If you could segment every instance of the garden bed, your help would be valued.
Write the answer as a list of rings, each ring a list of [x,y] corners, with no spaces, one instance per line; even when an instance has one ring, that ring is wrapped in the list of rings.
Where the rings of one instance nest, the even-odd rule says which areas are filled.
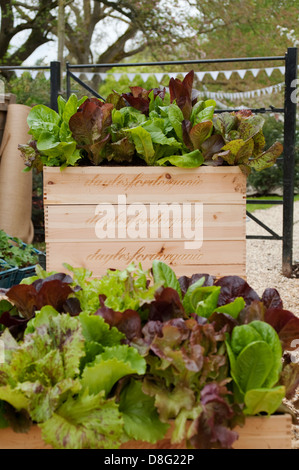
[[[238,167],[202,167],[194,169],[147,167],[117,167],[82,167],[65,169],[44,167],[44,180],[45,234],[48,271],[63,269],[61,254],[65,263],[90,269],[95,277],[102,275],[110,268],[123,269],[131,262],[140,262],[147,269],[155,258],[168,263],[178,275],[191,275],[195,272],[207,272],[218,277],[226,275],[246,276],[246,177]],[[185,235],[188,225],[190,234]]]
[[[270,417],[248,417],[244,426],[235,428],[239,435],[238,439],[233,445],[233,449],[291,449],[291,415],[273,415]],[[36,426],[32,426],[28,433],[16,433],[10,428],[0,430],[0,449],[51,449],[51,446],[47,444],[42,440],[40,427]],[[131,440],[121,445],[119,449],[187,449],[184,442],[177,445],[171,443],[171,438],[172,428],[170,428],[164,439],[154,444],[138,441]]]

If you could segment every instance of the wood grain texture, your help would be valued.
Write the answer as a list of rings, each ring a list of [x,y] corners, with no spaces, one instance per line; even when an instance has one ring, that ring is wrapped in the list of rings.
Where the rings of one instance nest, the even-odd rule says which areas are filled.
[[[45,234],[47,258],[47,270],[64,270],[62,263],[67,263],[75,267],[85,267],[92,271],[94,278],[103,275],[108,268],[125,269],[130,262],[141,263],[144,269],[150,268],[154,259],[160,259],[171,266],[178,275],[190,275],[200,272],[205,272],[217,277],[234,274],[246,278],[246,178],[238,167],[207,167],[195,169],[184,169],[173,167],[78,167],[65,169],[45,167],[44,174]]]
[[[119,195],[127,195],[127,203],[136,202],[179,202],[183,200],[188,203],[197,201],[205,203],[239,204],[243,202],[246,189],[246,177],[238,167],[210,167],[206,166],[195,169],[185,169],[173,167],[162,168],[158,167],[77,167],[64,169],[49,167],[44,167],[44,196],[45,204],[84,204],[117,203]]]
[[[177,275],[188,275],[205,272],[212,275],[221,276],[229,273],[245,277],[246,251],[245,241],[207,241],[203,243],[202,249],[196,250],[182,250],[182,242],[176,241],[170,241],[164,242],[158,241],[138,242],[140,241],[112,242],[49,242],[46,247],[47,257],[47,271],[60,271],[64,269],[61,263],[67,263],[74,267],[84,267],[92,271],[94,278],[105,274],[107,269],[111,268],[118,269],[125,269],[131,262],[140,263],[144,269],[149,269],[152,265],[153,260],[157,259],[166,263],[174,270]],[[203,271],[204,267],[208,269]]]

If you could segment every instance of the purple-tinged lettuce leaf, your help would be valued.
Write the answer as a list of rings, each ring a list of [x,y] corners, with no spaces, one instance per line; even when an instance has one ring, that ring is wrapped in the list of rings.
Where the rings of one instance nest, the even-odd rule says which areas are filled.
[[[232,130],[236,129],[237,124],[238,120],[236,115],[233,113],[228,112],[225,112],[214,115],[213,120],[214,127],[215,129],[216,135],[226,136]]]
[[[225,144],[225,142],[222,136],[218,134],[213,134],[204,141],[201,145],[201,150],[203,154],[205,161],[210,161],[214,155],[218,155]]]
[[[175,318],[186,318],[186,314],[182,303],[179,294],[176,289],[169,287],[158,289],[155,294],[155,300],[150,303],[148,307],[149,312],[148,315],[148,321],[154,321],[164,322]]]
[[[291,312],[287,310],[279,308],[268,308],[265,314],[265,322],[269,323],[275,330],[278,334],[280,340],[282,344],[283,350],[288,350],[294,348],[294,339],[299,338],[299,318],[297,317]]]
[[[150,95],[152,91],[154,101],[158,96],[163,100],[164,99],[166,90],[165,89],[161,90],[158,88],[147,90],[141,87],[137,86],[132,86],[134,87],[130,87],[131,93],[124,93],[120,96],[130,105],[139,111],[143,114],[148,115],[150,110],[150,106],[151,100]]]
[[[209,317],[209,322],[213,324],[215,331],[224,331],[230,333],[232,332],[233,328],[239,324],[237,320],[228,314],[215,312]]]
[[[279,142],[275,142],[270,148],[254,158],[248,162],[249,166],[257,171],[261,171],[272,166],[276,162],[277,158],[282,154],[283,148],[282,144]]]
[[[242,154],[242,151],[245,145],[247,150],[248,146],[244,140],[240,139],[236,139],[229,142],[225,144],[222,148],[220,153],[222,158],[230,165],[234,165],[238,163],[239,159],[239,152],[244,157]],[[251,150],[247,156],[246,150],[245,153],[247,160],[248,160],[252,153],[253,145],[253,141],[249,150],[252,149]]]
[[[15,338],[18,338],[22,335],[26,328],[28,321],[28,319],[15,315],[13,315],[8,311],[4,312],[3,312],[0,318],[0,324],[4,326],[6,328],[8,328],[11,333]]]
[[[203,286],[212,286],[214,283],[214,277],[210,275],[205,273],[201,274],[202,273],[196,273],[189,277],[187,276],[181,276],[178,278],[183,296],[185,295],[189,287],[200,279],[204,278]]]
[[[43,306],[48,305],[61,312],[64,312],[64,304],[73,290],[68,283],[55,279],[51,280],[47,279],[38,281],[36,285],[34,283],[30,285],[22,284],[16,285],[11,287],[6,294],[9,300],[14,304],[21,314],[24,317],[28,319],[34,316],[35,311],[40,310]]]
[[[195,150],[194,149],[193,143],[190,137],[190,132],[192,128],[192,123],[188,120],[185,119],[181,122],[180,127],[181,134],[180,137],[181,137],[183,141],[185,146],[191,151]]]
[[[212,121],[208,120],[206,121],[200,122],[194,125],[190,131],[189,134],[190,139],[193,145],[193,149],[200,149],[201,146],[205,140],[209,137],[210,137],[213,127],[213,125]]]
[[[134,156],[135,152],[135,145],[129,140],[127,136],[126,136],[119,139],[118,141],[109,143],[107,146],[106,156],[107,160],[121,163],[124,162],[131,162]]]
[[[157,381],[157,376],[152,379],[148,374],[143,381],[143,389],[144,393],[155,398],[155,406],[158,411],[160,420],[164,423],[168,423],[170,419],[177,418],[180,414],[186,410],[191,410],[196,405],[195,398],[195,392],[185,385],[181,384],[168,388],[161,382]],[[163,374],[167,377],[167,373],[163,370]]]
[[[265,314],[266,310],[266,308],[263,302],[259,300],[253,300],[250,304],[245,306],[245,308],[241,311],[239,315],[238,320],[240,324],[246,324],[256,320],[259,320],[264,321]]]
[[[136,337],[141,337],[141,320],[140,316],[137,311],[131,309],[127,309],[122,312],[116,311],[110,308],[105,305],[104,296],[100,295],[99,297],[101,306],[95,313],[96,316],[102,317],[105,321],[111,328],[116,327],[120,332],[124,334],[129,341],[133,340]]]
[[[115,91],[116,90],[111,90],[113,91],[107,96],[106,101],[108,103],[112,103],[114,107],[114,109],[118,110],[124,108],[122,107],[126,107],[126,102],[122,95]]]
[[[41,154],[37,148],[37,143],[35,140],[31,140],[28,144],[20,144],[19,143],[18,148],[21,152],[21,156],[23,159],[26,169],[30,169],[35,168],[38,173],[42,172],[44,164],[41,158]]]
[[[93,164],[98,165],[104,158],[103,150],[105,146],[110,140],[109,128],[112,122],[112,118],[111,115],[113,107],[113,103],[105,103],[95,98],[89,98],[79,108],[77,112],[69,119],[69,126],[73,137],[77,144],[77,147],[87,152],[88,157]]]
[[[184,78],[182,81],[177,78],[171,78],[169,82],[170,102],[172,103],[175,101],[177,105],[182,111],[184,119],[189,119],[191,115],[192,109],[192,94],[194,75],[194,71],[190,71]]]
[[[264,123],[264,118],[260,115],[256,115],[252,114],[248,116],[240,114],[238,111],[236,114],[238,119],[239,119],[238,131],[240,135],[240,136],[243,140],[247,140],[250,139],[256,135],[262,130]]]
[[[221,383],[214,382],[206,385],[201,392],[201,404],[203,409],[199,417],[192,423],[188,432],[188,443],[194,448],[199,449],[222,448],[230,449],[238,437],[237,432],[232,430],[236,423],[236,417],[239,411],[241,421],[241,414],[239,409],[237,412],[236,405],[230,405],[230,393],[227,388],[225,382]]]
[[[266,308],[268,309],[277,308],[283,309],[283,303],[279,293],[276,288],[268,288],[266,289],[265,289],[262,295],[261,300]]]
[[[51,418],[38,426],[42,429],[42,436],[44,441],[49,444],[55,449],[109,449],[118,448],[122,440],[124,422],[117,405],[114,399],[105,399],[102,393],[95,395],[90,395],[86,392],[76,396],[68,396],[67,400],[61,405]]]
[[[252,156],[255,157],[259,155],[260,155],[264,148],[266,143],[265,137],[263,133],[263,130],[260,130],[258,133],[253,136],[254,147],[253,154]]]
[[[23,409],[19,411],[12,407],[9,403],[4,401],[0,401],[0,429],[10,427],[15,433],[20,432],[24,433],[28,432],[32,424],[32,421],[27,411]]]
[[[9,356],[9,361],[2,366],[9,374],[7,386],[1,381],[0,397],[18,409],[17,400],[28,412],[33,420],[39,422],[49,418],[68,393],[78,393],[81,387],[76,378],[80,371],[80,360],[84,355],[84,339],[78,319],[67,315],[61,315],[57,312],[56,316],[44,316],[43,309],[35,317],[37,324],[40,318],[46,318],[46,322],[38,325],[32,333],[25,334],[24,339]],[[50,308],[47,305],[44,309]]]

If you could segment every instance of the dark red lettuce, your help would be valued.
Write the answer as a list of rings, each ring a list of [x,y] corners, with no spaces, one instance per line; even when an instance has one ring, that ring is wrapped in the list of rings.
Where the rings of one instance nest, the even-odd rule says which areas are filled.
[[[238,439],[238,432],[231,430],[237,423],[237,418],[241,424],[244,419],[242,416],[241,409],[236,404],[230,405],[230,393],[226,386],[226,382],[224,381],[221,383],[213,382],[208,384],[201,390],[200,401],[203,409],[198,418],[193,422],[189,431],[191,435],[189,442],[193,448],[199,449],[222,448],[228,449],[232,448],[233,443]]]
[[[265,321],[271,325],[277,332],[279,337],[282,344],[283,350],[287,350],[292,349],[297,346],[294,344],[297,340],[299,343],[299,318],[295,316],[292,312],[281,308],[268,308],[265,314]]]
[[[215,286],[220,286],[221,288],[220,294],[218,300],[218,306],[222,306],[234,301],[238,297],[242,297],[248,306],[252,301],[256,300],[260,300],[260,298],[253,288],[242,278],[238,276],[224,276],[215,282]]]
[[[177,78],[171,78],[169,82],[170,102],[172,103],[175,101],[177,105],[181,110],[183,114],[185,120],[189,120],[190,118],[194,101],[192,93],[193,90],[194,72],[193,70],[186,75],[182,81]]]
[[[78,148],[83,150],[87,155],[88,158],[95,166],[102,162],[105,157],[105,145],[109,142],[111,137],[109,132],[112,121],[112,115],[113,103],[105,103],[96,98],[91,98],[86,100],[85,100],[78,110],[69,120],[69,126],[73,137],[77,144]]]
[[[174,318],[187,318],[182,304],[178,293],[176,290],[170,287],[166,287],[158,290],[155,294],[155,300],[149,304],[149,309],[148,320],[151,321],[152,320],[164,322],[170,320]]]
[[[76,291],[69,285],[72,281],[71,277],[62,273],[58,273],[43,279],[39,279],[28,285],[22,284],[15,285],[6,291],[6,295],[8,299],[14,306],[14,310],[3,312],[0,318],[0,323],[9,329],[14,336],[19,338],[25,330],[29,320],[34,317],[36,311],[47,305],[51,306],[60,313],[64,313],[68,312],[72,315],[78,315],[81,310],[79,302],[76,298],[69,298],[70,295]]]
[[[149,114],[150,100],[149,94],[153,91],[154,101],[158,95],[163,100],[165,96],[166,89],[161,90],[158,88],[147,90],[143,88],[138,86],[133,86],[135,87],[130,87],[131,92],[127,93],[123,93],[121,96],[128,104],[138,110],[143,114],[147,115]]]
[[[125,335],[128,341],[141,337],[141,320],[140,316],[136,310],[128,309],[123,312],[116,311],[110,308],[105,305],[105,296],[100,294],[99,298],[101,306],[95,313],[95,315],[101,316],[110,327],[115,327]]]

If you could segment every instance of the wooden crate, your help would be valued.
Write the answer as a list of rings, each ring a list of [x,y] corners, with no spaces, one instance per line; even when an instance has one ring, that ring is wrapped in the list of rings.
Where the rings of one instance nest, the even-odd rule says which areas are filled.
[[[64,169],[44,167],[44,189],[45,235],[47,259],[47,270],[63,270],[62,263],[66,262],[75,267],[83,266],[92,271],[94,278],[103,275],[108,268],[125,269],[130,262],[141,263],[144,269],[149,269],[154,259],[159,259],[170,265],[178,276],[199,273],[208,273],[215,276],[232,275],[246,276],[246,178],[238,167],[206,167],[195,169],[184,169],[172,167],[77,167]],[[162,219],[157,213],[162,210]]]
[[[236,430],[240,436],[233,446],[234,449],[292,449],[291,435],[292,427],[291,416],[286,414],[284,415],[273,415],[269,417],[247,417],[245,425],[241,428],[237,427]],[[51,446],[45,443],[41,437],[41,429],[33,425],[28,433],[16,433],[10,428],[0,429],[0,449],[51,449]],[[124,449],[186,449],[185,442],[177,445],[171,444],[170,440],[172,430],[171,426],[164,439],[154,444],[132,440],[125,443],[119,448]]]

